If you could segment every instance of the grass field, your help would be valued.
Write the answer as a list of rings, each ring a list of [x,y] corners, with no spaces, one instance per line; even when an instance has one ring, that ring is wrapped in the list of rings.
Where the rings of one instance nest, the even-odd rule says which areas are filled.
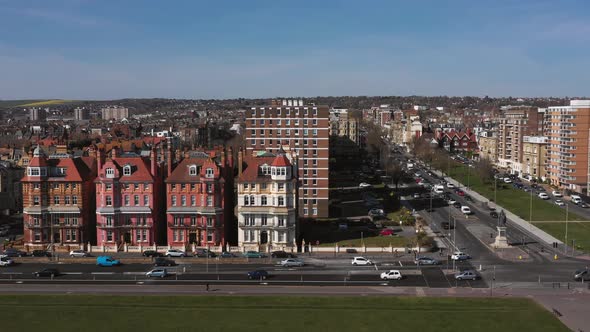
[[[590,251],[590,223],[572,222],[568,222],[568,240],[568,245],[572,245],[572,240],[575,240],[575,244],[578,249],[585,251]],[[552,235],[561,241],[565,241],[565,222],[561,223],[534,223],[535,226],[539,228]]]
[[[84,296],[70,295],[42,296],[0,296],[0,304],[2,315],[2,329],[6,331],[101,331],[325,331],[462,331],[476,328],[479,332],[492,331],[569,331],[565,326],[540,306],[527,299],[426,298],[364,297],[290,297],[268,296],[253,297],[149,296]]]
[[[57,99],[53,100],[47,100],[32,102],[21,104],[17,106],[21,107],[32,107],[43,106],[56,105],[74,102],[73,100],[66,100]]]
[[[497,181],[497,203],[527,221],[531,220],[531,197],[530,193],[514,188],[510,185],[503,184],[502,181]],[[494,200],[494,183],[483,183],[482,179],[478,177],[475,170],[457,162],[451,164],[450,176],[479,193],[490,200]],[[549,201],[545,201],[533,195],[532,200],[532,221],[558,221],[565,220],[565,209],[558,206]],[[567,220],[586,220],[575,214],[570,212]]]
[[[409,244],[413,243],[414,239],[405,237],[397,236],[373,236],[371,237],[366,237],[362,239],[354,239],[344,240],[337,242],[340,247],[361,247],[363,242],[367,247],[388,247],[391,245],[394,247],[405,247]],[[320,246],[325,247],[334,247],[336,243],[320,243]]]

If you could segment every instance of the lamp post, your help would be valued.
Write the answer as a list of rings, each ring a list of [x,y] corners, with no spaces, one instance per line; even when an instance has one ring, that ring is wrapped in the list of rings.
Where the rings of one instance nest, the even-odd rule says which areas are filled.
[[[567,248],[568,226],[568,217],[569,207],[567,203],[566,202],[566,207],[565,224],[565,234],[564,249],[566,256],[567,254]],[[572,250],[572,255],[573,253],[573,248]]]
[[[206,259],[206,271],[208,274],[209,270],[209,224],[207,219],[206,222],[206,242],[207,246]]]
[[[494,203],[496,207],[497,205],[497,178],[495,174],[494,176]]]
[[[453,217],[453,244],[455,248],[455,251],[459,251],[457,250],[456,237],[456,219],[457,218]],[[456,266],[456,260],[453,260],[453,271],[455,270]]]

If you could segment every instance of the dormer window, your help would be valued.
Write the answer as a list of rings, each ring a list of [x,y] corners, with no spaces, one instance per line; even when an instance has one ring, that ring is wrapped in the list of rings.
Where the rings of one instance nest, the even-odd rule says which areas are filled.
[[[128,176],[131,175],[131,166],[129,165],[127,165],[123,167],[123,174],[124,176]]]
[[[114,169],[112,168],[107,168],[105,171],[106,177],[109,178],[113,178],[115,174]]]
[[[28,176],[40,176],[40,168],[38,167],[29,167],[28,170]]]
[[[197,174],[197,166],[195,165],[191,165],[189,168],[189,175],[192,176],[196,176]]]
[[[213,168],[207,168],[205,172],[205,177],[208,178],[213,178],[214,176],[214,172]]]

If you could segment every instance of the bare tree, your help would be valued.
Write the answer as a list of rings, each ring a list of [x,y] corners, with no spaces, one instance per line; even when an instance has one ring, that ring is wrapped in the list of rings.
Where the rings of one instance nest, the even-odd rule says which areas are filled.
[[[481,179],[482,179],[484,183],[489,183],[493,182],[494,172],[494,167],[491,161],[487,158],[481,158],[475,165],[476,172]]]
[[[399,186],[400,181],[404,178],[404,173],[403,169],[399,163],[395,162],[391,162],[387,164],[386,170],[386,174],[391,177],[392,184],[396,185],[395,186],[395,190],[397,191]]]

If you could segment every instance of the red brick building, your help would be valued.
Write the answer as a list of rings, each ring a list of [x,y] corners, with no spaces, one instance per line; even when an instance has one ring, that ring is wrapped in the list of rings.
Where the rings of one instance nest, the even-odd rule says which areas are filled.
[[[95,159],[90,157],[73,157],[67,154],[61,154],[47,157],[38,146],[30,158],[22,183],[24,223],[24,237],[25,245],[34,248],[47,248],[50,244],[79,246],[94,241],[95,221],[95,212],[93,182],[96,176],[97,168]]]

